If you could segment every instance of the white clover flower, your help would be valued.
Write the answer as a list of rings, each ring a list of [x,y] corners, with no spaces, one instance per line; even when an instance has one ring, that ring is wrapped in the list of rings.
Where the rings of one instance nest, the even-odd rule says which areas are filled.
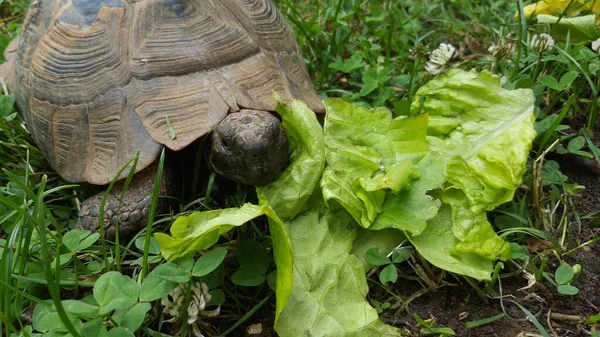
[[[540,33],[542,34],[537,34],[533,35],[531,40],[530,47],[534,52],[541,53],[546,52],[552,49],[555,43],[553,38],[548,34],[544,33]]]
[[[488,51],[492,54],[494,58],[499,59],[500,59],[508,55],[513,53],[515,51],[515,47],[514,44],[502,40],[497,43],[498,44],[493,43],[488,49]]]
[[[195,337],[204,337],[199,326],[207,324],[201,321],[202,317],[212,317],[217,316],[220,312],[220,306],[214,310],[208,311],[205,310],[206,305],[211,299],[211,295],[209,294],[207,284],[196,282],[191,285],[191,296],[190,301],[185,310],[187,314],[187,322],[192,329],[192,332]],[[180,284],[167,296],[161,300],[161,304],[165,307],[163,312],[167,313],[173,317],[170,321],[177,321],[184,316],[184,303],[187,284]]]
[[[595,52],[600,53],[600,38],[598,38],[598,39],[592,42],[591,47]]]
[[[441,74],[444,70],[446,65],[452,58],[455,52],[455,48],[450,44],[441,43],[439,47],[430,54],[429,59],[426,63],[425,70],[432,75],[436,75]]]

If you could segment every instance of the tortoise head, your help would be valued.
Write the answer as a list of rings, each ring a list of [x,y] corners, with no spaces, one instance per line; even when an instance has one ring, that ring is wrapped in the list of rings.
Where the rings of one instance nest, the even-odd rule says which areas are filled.
[[[262,186],[276,179],[288,162],[288,155],[289,149],[287,137],[279,120],[269,112],[256,110],[242,110],[238,112],[229,114],[218,126],[213,132],[212,137],[211,159],[214,170],[219,174],[233,180],[247,185]]]

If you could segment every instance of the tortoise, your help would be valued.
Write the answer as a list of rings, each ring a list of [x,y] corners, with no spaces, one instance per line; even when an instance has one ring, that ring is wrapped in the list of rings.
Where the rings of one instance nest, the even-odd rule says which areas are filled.
[[[288,160],[287,139],[279,121],[272,113],[277,105],[272,92],[277,92],[283,100],[302,99],[316,112],[323,111],[323,106],[312,85],[302,56],[289,28],[271,0],[33,0],[27,13],[18,47],[9,47],[0,75],[5,77],[32,136],[52,167],[67,181],[104,185],[115,179],[121,169],[139,153],[136,177],[123,201],[119,223],[130,233],[136,231],[147,216],[156,167],[152,166],[164,147],[177,152],[212,131],[212,164],[217,173],[248,185],[263,185],[275,179]],[[78,228],[97,228],[101,193],[83,202],[79,215]],[[115,191],[108,199],[105,221],[108,236],[114,235],[114,224],[117,220],[119,196]],[[170,185],[167,173],[161,192],[167,191]]]

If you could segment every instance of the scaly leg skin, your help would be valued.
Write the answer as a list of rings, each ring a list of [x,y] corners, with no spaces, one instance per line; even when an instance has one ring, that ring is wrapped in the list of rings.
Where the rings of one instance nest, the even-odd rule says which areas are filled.
[[[124,181],[121,181],[114,185],[105,202],[104,223],[105,239],[110,240],[115,239],[117,218],[119,225],[119,240],[126,240],[132,237],[144,227],[147,223],[156,176],[157,166],[156,163],[135,174],[124,195],[119,214],[118,209]],[[99,231],[99,219],[101,202],[105,192],[101,192],[84,201],[81,206],[77,225],[77,229],[85,229],[93,231]],[[173,195],[176,189],[176,184],[173,172],[165,164],[160,190],[160,196]],[[159,197],[157,207],[157,213],[167,211],[170,203],[167,198]]]

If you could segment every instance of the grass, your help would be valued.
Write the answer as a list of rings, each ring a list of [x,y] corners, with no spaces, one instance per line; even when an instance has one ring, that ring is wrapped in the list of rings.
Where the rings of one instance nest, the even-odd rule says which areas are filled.
[[[481,283],[437,270],[415,254],[397,266],[386,264],[400,270],[396,287],[383,287],[376,277],[370,277],[372,303],[377,303],[381,313],[409,310],[406,296],[399,294],[404,282],[415,281],[423,285],[409,301],[449,283],[457,282],[484,297],[493,297],[503,292],[497,282],[518,275],[532,275],[536,282],[551,284],[556,268],[549,266],[555,260],[564,265],[570,255],[599,240],[598,231],[582,236],[583,221],[591,221],[598,214],[579,214],[576,205],[581,186],[570,183],[557,161],[564,156],[574,156],[600,162],[600,151],[591,140],[597,120],[600,57],[586,44],[558,41],[554,47],[542,53],[533,52],[529,47],[532,35],[551,31],[548,25],[536,24],[534,20],[513,21],[513,13],[522,10],[523,1],[491,1],[483,3],[471,0],[448,1],[320,0],[277,0],[277,4],[294,31],[315,87],[323,98],[338,96],[366,107],[387,106],[397,115],[406,115],[416,90],[433,76],[424,70],[428,55],[442,43],[450,43],[457,48],[449,67],[494,71],[506,79],[505,88],[532,88],[536,98],[536,128],[538,132],[522,188],[511,202],[500,207],[492,216],[494,225],[502,237],[514,245],[513,258],[502,271],[498,268],[493,282]],[[159,262],[156,244],[150,236],[153,225],[167,225],[171,219],[152,215],[145,232],[130,242],[111,242],[85,235],[71,243],[79,202],[91,193],[88,187],[68,184],[52,171],[33,142],[14,106],[14,98],[5,92],[0,98],[0,272],[0,333],[4,336],[32,335],[25,314],[33,304],[49,298],[56,305],[56,313],[74,337],[78,334],[60,300],[85,298],[100,275],[115,269],[142,284]],[[237,242],[252,241],[269,253],[271,244],[264,221],[253,221],[251,225],[232,230],[215,248],[227,248],[230,252],[202,281],[211,285],[212,304],[221,304],[221,315],[201,327],[206,336],[233,335],[234,327],[260,321],[268,329],[272,323],[274,297],[268,281],[274,269],[272,259],[267,262],[269,275],[250,286],[232,276],[240,267]],[[212,194],[219,184],[213,175],[204,180],[195,175],[192,180],[204,182],[181,202],[181,212],[239,206],[253,197],[247,189],[235,189],[220,199]],[[0,51],[19,32],[27,0],[0,1]],[[167,325],[160,305],[156,300],[146,316],[147,324],[138,331],[139,336],[156,336],[152,331]],[[531,237],[550,242],[548,248],[538,253],[522,248]],[[542,335],[549,334],[532,312],[516,302]],[[418,325],[441,334],[449,332],[419,318]],[[585,329],[597,335],[597,315],[589,318]],[[488,49],[493,44],[507,48],[493,57]],[[507,315],[500,314],[489,320],[478,320],[474,325],[488,324]],[[188,287],[186,302],[192,297]],[[201,142],[198,152],[205,151]],[[193,328],[184,324],[183,331]]]

